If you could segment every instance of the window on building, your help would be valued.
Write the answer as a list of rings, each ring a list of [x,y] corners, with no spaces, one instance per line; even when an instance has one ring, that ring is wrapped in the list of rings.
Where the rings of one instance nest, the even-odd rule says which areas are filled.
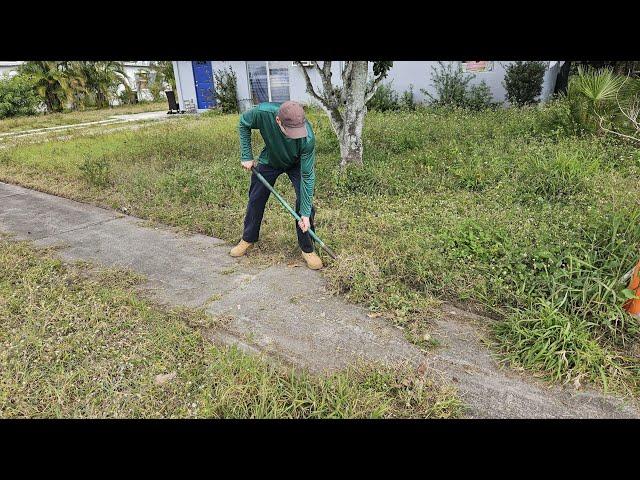
[[[272,102],[284,102],[290,100],[289,87],[289,62],[283,61],[279,61],[275,62],[268,62],[269,72],[270,96]]]
[[[135,82],[136,90],[140,91],[147,90],[148,88],[148,84],[149,80],[148,75],[146,72],[138,72],[136,73],[135,74]]]
[[[283,61],[267,62],[261,61],[257,62],[253,61],[247,61],[247,69],[252,102],[256,104],[263,102],[283,102],[290,99],[289,80],[289,62]]]
[[[247,64],[248,75],[250,87],[251,97],[253,104],[256,104],[269,101],[268,86],[268,82],[266,62],[258,62],[248,61]]]

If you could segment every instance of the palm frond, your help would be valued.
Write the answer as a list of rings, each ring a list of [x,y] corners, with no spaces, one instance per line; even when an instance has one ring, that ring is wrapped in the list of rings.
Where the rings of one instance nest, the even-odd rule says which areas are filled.
[[[588,99],[592,104],[596,104],[615,100],[618,92],[624,83],[625,77],[615,74],[608,68],[595,71],[589,70],[585,70],[581,67],[578,67],[578,74],[575,78],[574,85],[574,91],[578,92]]]

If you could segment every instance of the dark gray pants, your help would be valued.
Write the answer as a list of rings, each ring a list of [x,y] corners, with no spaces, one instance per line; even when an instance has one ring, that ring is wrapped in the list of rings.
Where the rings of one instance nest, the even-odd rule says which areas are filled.
[[[260,228],[266,203],[271,191],[252,173],[249,191],[249,199],[244,224],[244,230],[242,239],[248,242],[253,243],[257,241],[259,237]],[[255,167],[263,176],[271,186],[274,186],[277,179],[281,174],[286,173],[294,187],[296,195],[296,203],[295,210],[300,215],[300,186],[301,180],[300,165],[299,163],[288,170],[284,170],[273,168],[267,165],[259,164]],[[308,232],[303,232],[295,221],[299,246],[304,252],[309,253],[314,250],[313,240]],[[310,220],[311,229],[315,230],[314,221],[315,209],[312,205]]]

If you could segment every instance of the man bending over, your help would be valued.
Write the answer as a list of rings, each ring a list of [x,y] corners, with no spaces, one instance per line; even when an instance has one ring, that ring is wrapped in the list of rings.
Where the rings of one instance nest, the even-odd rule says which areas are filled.
[[[320,269],[323,265],[321,260],[314,250],[313,240],[308,232],[309,227],[315,231],[314,223],[315,209],[312,204],[315,180],[315,138],[311,125],[305,118],[303,107],[298,102],[289,101],[282,103],[262,103],[240,115],[239,128],[242,167],[249,172],[255,167],[273,187],[279,175],[286,173],[294,187],[296,195],[296,210],[301,219],[296,225],[298,242],[308,267],[312,269]],[[241,241],[230,252],[231,256],[238,257],[243,256],[258,239],[265,206],[271,191],[259,181],[256,176],[252,174],[249,192],[249,199],[244,224],[244,230]],[[258,129],[265,143],[256,164],[253,158],[251,143],[251,129]]]

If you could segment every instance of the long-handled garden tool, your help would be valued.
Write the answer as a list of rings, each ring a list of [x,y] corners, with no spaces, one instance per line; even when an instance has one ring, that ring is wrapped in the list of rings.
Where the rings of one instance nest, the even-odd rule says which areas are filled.
[[[254,168],[252,168],[252,171],[257,177],[275,196],[278,200],[289,213],[299,222],[301,219],[299,215],[295,211],[280,195],[259,172]],[[316,243],[333,259],[337,258],[336,254],[319,238],[311,228],[307,230]]]

